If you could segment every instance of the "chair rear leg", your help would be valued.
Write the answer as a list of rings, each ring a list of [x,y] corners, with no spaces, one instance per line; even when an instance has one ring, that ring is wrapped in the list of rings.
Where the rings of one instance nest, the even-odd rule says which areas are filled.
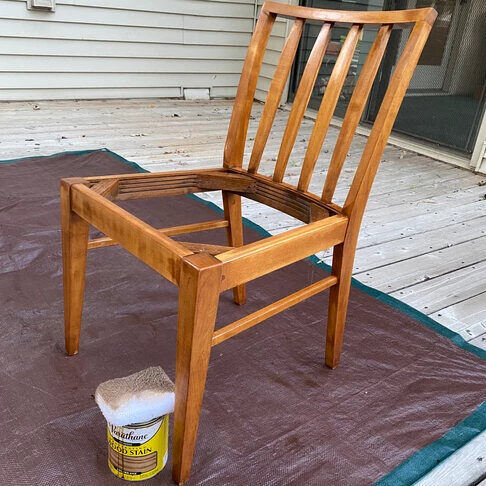
[[[325,364],[331,368],[335,368],[339,363],[342,345],[351,281],[355,249],[355,245],[350,245],[345,242],[334,247],[333,256],[332,274],[338,277],[337,283],[330,290],[327,329],[325,359]]]
[[[62,245],[63,279],[65,336],[65,348],[68,355],[73,355],[78,352],[84,294],[88,239],[89,235],[89,224],[79,216],[71,210],[70,195],[70,189],[74,180],[62,180],[61,185],[60,201],[61,205]]]
[[[225,219],[229,222],[229,226],[227,228],[227,237],[229,246],[239,247],[243,245],[243,232],[242,221],[241,200],[241,196],[227,191],[222,191],[223,199],[224,213]],[[240,305],[244,304],[246,301],[246,288],[245,284],[241,284],[233,288],[234,302]]]
[[[176,483],[182,484],[189,479],[195,446],[210,354],[211,344],[218,304],[221,275],[221,262],[207,254],[201,253],[185,257],[182,267],[179,288],[179,309],[177,339],[175,386],[176,394],[174,418],[173,459],[172,477]]]

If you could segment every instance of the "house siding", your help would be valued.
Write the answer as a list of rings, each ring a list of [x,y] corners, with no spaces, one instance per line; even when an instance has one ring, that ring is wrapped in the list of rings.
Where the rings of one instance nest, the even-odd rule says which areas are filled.
[[[26,10],[26,0],[0,0],[0,100],[81,99],[147,97],[182,97],[184,88],[209,88],[211,97],[234,97],[255,20],[255,0],[137,0],[58,0],[55,12]],[[278,50],[282,48],[287,30],[287,21],[278,19],[270,41],[257,92],[257,99],[265,99],[268,80],[278,60]]]
[[[58,0],[55,12],[33,11],[27,10],[25,0],[0,0],[0,100],[142,97],[181,97],[183,88],[209,88],[212,97],[229,97],[234,96],[253,27],[254,11],[254,0],[180,0],[176,1],[142,0]]]

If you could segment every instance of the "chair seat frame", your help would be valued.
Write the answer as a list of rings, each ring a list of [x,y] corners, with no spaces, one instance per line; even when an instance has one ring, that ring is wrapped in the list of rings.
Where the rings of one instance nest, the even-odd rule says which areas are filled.
[[[63,179],[61,183],[61,208],[66,352],[70,355],[77,354],[79,347],[87,255],[88,250],[118,244],[179,287],[179,304],[175,377],[176,399],[174,416],[173,479],[180,485],[189,479],[205,385],[211,347],[330,287],[325,356],[326,365],[334,369],[340,358],[354,257],[361,220],[375,174],[399,107],[436,16],[436,11],[430,8],[395,12],[352,12],[325,10],[265,2],[256,25],[242,73],[228,132],[222,168],[158,173],[129,174]],[[246,301],[245,283],[328,248],[334,248],[331,275],[218,330],[214,327],[220,293],[232,288],[237,305]],[[335,187],[386,47],[393,24],[415,24],[398,63],[367,143],[344,205],[340,206],[332,202]],[[119,201],[194,193],[209,191],[223,191],[224,219],[160,229],[154,228],[117,205]],[[287,163],[330,37],[331,28],[337,22],[352,24],[328,84],[307,149],[298,187],[283,182]],[[363,27],[368,24],[381,25],[352,96],[334,152],[321,197],[308,191],[309,182]],[[283,137],[273,177],[258,174],[259,164],[305,23],[308,19],[324,22],[303,74]],[[248,168],[242,168],[247,130],[263,53],[277,14],[295,19],[275,72],[259,125]],[[244,246],[240,197],[246,197],[288,214],[307,224]],[[171,236],[209,230],[226,227],[229,246],[199,244],[173,240]],[[89,239],[90,224],[107,236]]]

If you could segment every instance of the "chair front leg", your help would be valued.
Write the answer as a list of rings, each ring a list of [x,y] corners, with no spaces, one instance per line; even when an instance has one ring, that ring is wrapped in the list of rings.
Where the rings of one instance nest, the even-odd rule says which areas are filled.
[[[72,185],[81,181],[76,179],[63,179],[61,183],[60,201],[61,207],[62,242],[63,281],[64,301],[65,343],[65,348],[68,355],[73,355],[78,352],[84,294],[88,239],[89,235],[89,223],[71,210],[70,191]]]
[[[177,484],[182,484],[189,479],[195,446],[210,354],[211,344],[219,298],[222,263],[208,254],[200,253],[183,258],[179,288],[179,307],[176,360],[174,429],[173,448],[173,479]]]
[[[343,339],[349,296],[354,258],[355,250],[355,245],[346,240],[345,242],[334,247],[333,254],[332,274],[338,278],[337,282],[330,290],[327,329],[325,357],[325,364],[331,368],[335,368],[339,363],[342,347]]]
[[[229,223],[227,230],[227,238],[229,246],[238,247],[243,245],[243,230],[242,221],[241,196],[227,191],[222,191],[224,212],[225,218]],[[244,304],[246,301],[246,288],[245,284],[241,284],[233,288],[234,302],[240,305]]]

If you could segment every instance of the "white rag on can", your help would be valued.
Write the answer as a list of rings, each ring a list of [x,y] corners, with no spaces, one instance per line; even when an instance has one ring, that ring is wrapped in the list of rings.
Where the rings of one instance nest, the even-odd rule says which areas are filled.
[[[112,379],[102,383],[97,388],[95,394],[95,400],[107,421],[116,426],[142,423],[167,414],[173,412],[175,400],[174,385],[161,367],[151,367],[125,377]]]

